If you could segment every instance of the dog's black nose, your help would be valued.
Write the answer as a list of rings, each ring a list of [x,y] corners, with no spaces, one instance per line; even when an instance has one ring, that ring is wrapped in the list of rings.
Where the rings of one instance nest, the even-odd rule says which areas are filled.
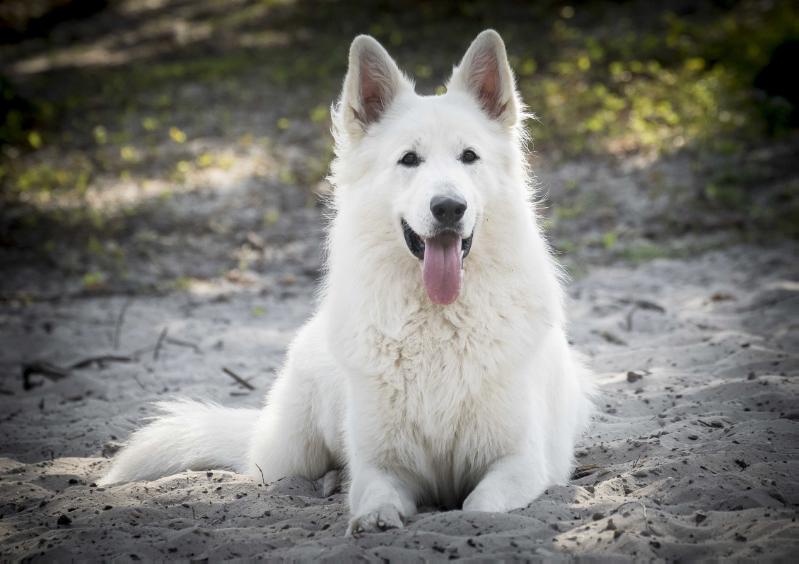
[[[430,208],[433,215],[442,226],[449,227],[453,227],[463,216],[467,208],[467,203],[462,197],[455,195],[447,196],[436,196],[431,199]]]

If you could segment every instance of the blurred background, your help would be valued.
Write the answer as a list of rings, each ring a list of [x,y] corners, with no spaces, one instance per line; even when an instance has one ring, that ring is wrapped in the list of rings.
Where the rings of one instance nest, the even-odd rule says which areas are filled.
[[[319,274],[322,212],[317,195],[328,190],[325,178],[332,155],[329,107],[340,91],[349,43],[357,33],[370,33],[381,41],[426,94],[438,91],[476,33],[491,26],[504,37],[523,98],[538,118],[529,122],[543,219],[554,246],[575,278],[594,265],[621,261],[636,263],[662,257],[687,257],[740,242],[767,246],[799,236],[799,80],[799,19],[794,1],[766,0],[572,2],[209,0],[4,0],[0,12],[0,300],[22,302],[101,294],[194,291],[225,285],[291,293],[292,285],[315,282]]]

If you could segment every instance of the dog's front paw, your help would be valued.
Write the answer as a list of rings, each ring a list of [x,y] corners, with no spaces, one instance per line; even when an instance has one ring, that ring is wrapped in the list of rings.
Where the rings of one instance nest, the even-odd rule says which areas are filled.
[[[465,511],[490,512],[505,512],[509,508],[502,502],[501,497],[498,492],[493,491],[489,488],[485,487],[473,490],[463,503],[462,509]]]
[[[364,533],[385,531],[390,529],[401,528],[403,527],[402,517],[398,509],[394,506],[390,504],[383,504],[373,511],[362,514],[351,519],[347,532],[347,536],[356,536]]]

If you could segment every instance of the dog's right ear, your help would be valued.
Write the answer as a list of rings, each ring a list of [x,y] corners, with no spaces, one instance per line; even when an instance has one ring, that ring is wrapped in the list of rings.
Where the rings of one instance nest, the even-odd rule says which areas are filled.
[[[336,112],[337,127],[345,132],[352,138],[360,138],[369,126],[378,121],[400,92],[406,89],[413,89],[413,85],[401,72],[392,58],[377,40],[367,35],[360,35],[353,40],[349,54],[349,66],[345,79],[339,106]]]

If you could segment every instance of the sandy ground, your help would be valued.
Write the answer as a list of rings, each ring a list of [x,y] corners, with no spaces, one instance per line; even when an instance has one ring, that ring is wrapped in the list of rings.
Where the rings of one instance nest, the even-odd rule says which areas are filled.
[[[799,456],[798,344],[799,286],[795,244],[770,247],[735,246],[686,259],[659,259],[636,266],[599,266],[570,287],[572,334],[577,346],[590,356],[602,394],[593,428],[578,446],[578,470],[571,484],[552,488],[531,506],[505,515],[426,511],[411,519],[404,529],[353,539],[344,536],[348,514],[345,492],[322,498],[319,484],[294,477],[263,485],[225,471],[188,472],[156,481],[101,488],[94,485],[122,440],[153,411],[152,402],[166,397],[183,396],[211,399],[232,406],[257,406],[271,382],[292,334],[312,310],[312,278],[289,278],[265,287],[228,284],[158,297],[95,297],[3,306],[0,312],[0,368],[0,555],[3,560],[187,559],[361,557],[368,559],[522,558],[576,555],[619,558],[788,558],[799,551]],[[41,358],[61,368],[94,355],[129,356],[129,362],[108,361],[70,370],[66,377],[31,375],[25,391],[19,366]],[[234,381],[223,367],[248,380],[252,391]]]
[[[557,135],[533,159],[542,199],[543,225],[575,280],[569,287],[572,339],[591,359],[601,393],[593,427],[578,447],[575,479],[511,514],[420,513],[404,529],[352,539],[344,536],[348,515],[345,491],[323,498],[320,484],[293,477],[266,485],[217,469],[104,489],[94,485],[130,432],[146,421],[160,398],[189,397],[249,408],[260,404],[282,362],[285,347],[312,309],[320,264],[322,220],[313,192],[322,190],[329,141],[325,111],[341,84],[346,43],[371,17],[342,21],[331,2],[307,19],[300,4],[285,3],[283,19],[260,4],[260,17],[244,11],[252,3],[120,2],[123,8],[62,25],[48,36],[0,48],[0,72],[12,77],[23,95],[60,104],[69,97],[83,110],[64,114],[41,148],[4,161],[27,171],[93,162],[89,198],[77,203],[95,213],[73,225],[55,204],[0,206],[0,561],[87,561],[363,558],[368,560],[527,559],[581,556],[590,561],[633,559],[788,560],[799,551],[799,393],[799,273],[796,222],[799,199],[799,138],[795,133],[719,154],[689,146],[674,154],[559,157]],[[464,31],[447,18],[446,28],[425,27],[419,36],[435,43],[418,62],[434,54],[447,72],[466,42]],[[520,18],[511,48],[527,57],[526,43],[549,42]],[[417,37],[408,35],[398,54],[412,62]],[[233,39],[260,39],[278,42],[254,49]],[[545,113],[533,132],[553,131]],[[97,125],[105,125],[110,143],[98,140]],[[282,32],[302,24],[293,40]],[[221,35],[201,35],[218,23]],[[138,157],[126,162],[124,147]]]

